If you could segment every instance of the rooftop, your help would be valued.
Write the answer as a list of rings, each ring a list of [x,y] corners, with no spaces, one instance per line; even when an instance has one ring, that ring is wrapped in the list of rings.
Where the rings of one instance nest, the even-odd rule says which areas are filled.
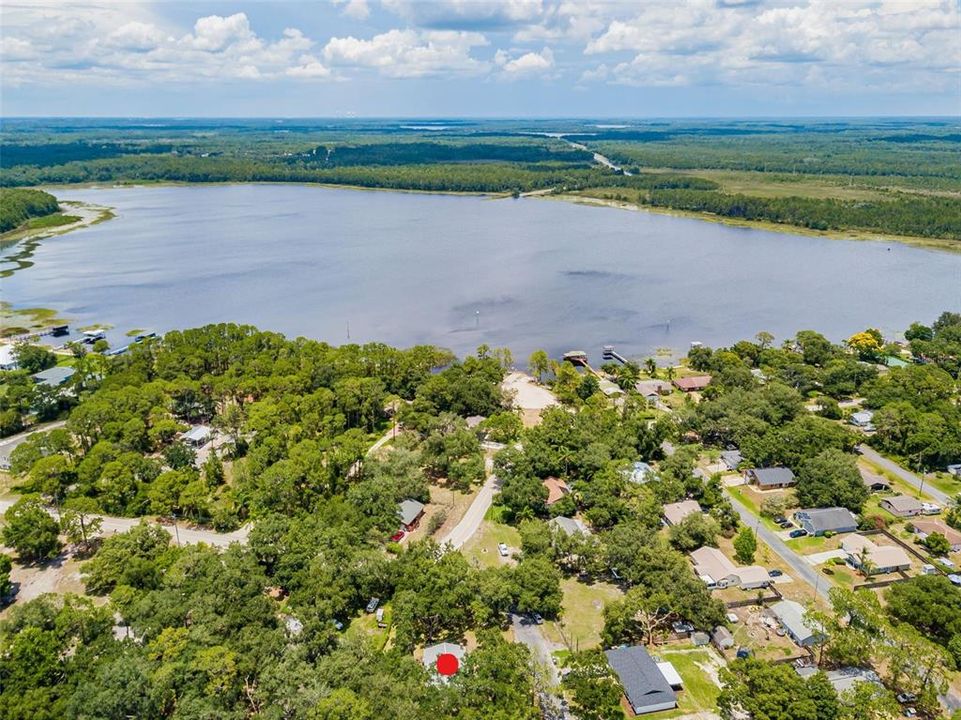
[[[559,516],[550,520],[548,524],[559,529],[569,536],[580,534],[588,535],[590,533],[586,526],[579,520],[572,518]]]
[[[559,501],[568,494],[570,493],[570,488],[563,480],[553,477],[548,477],[541,483],[548,491],[548,497],[546,501],[546,505],[552,505]]]
[[[686,392],[693,391],[702,390],[709,385],[712,379],[711,375],[699,375],[673,379],[673,384],[679,389]]]
[[[782,600],[770,606],[770,610],[784,627],[796,638],[802,640],[813,638],[816,634],[805,618],[805,609],[800,603],[790,600]]]
[[[773,467],[771,468],[755,468],[748,471],[755,480],[759,486],[772,486],[792,484],[796,482],[794,474],[789,468],[783,467]]]
[[[912,497],[903,495],[889,496],[881,501],[889,505],[894,510],[903,513],[920,513],[922,510],[922,505],[920,501]]]
[[[197,425],[190,428],[184,435],[184,439],[193,442],[199,442],[207,440],[210,436],[212,432],[211,427],[204,425]]]
[[[697,501],[691,500],[685,500],[680,502],[665,504],[663,507],[663,515],[671,525],[676,525],[689,515],[701,513],[701,508]]]
[[[34,374],[32,377],[37,384],[42,384],[56,387],[68,381],[75,373],[75,368],[66,366],[57,366]]]
[[[624,646],[605,651],[609,663],[619,680],[625,695],[635,712],[641,711],[645,708],[666,704],[676,705],[676,696],[670,685],[645,648],[641,646]]]
[[[402,525],[408,525],[414,522],[424,510],[425,507],[423,503],[412,499],[404,499],[399,505],[399,509]]]
[[[845,508],[837,507],[830,508],[799,509],[795,514],[795,518],[804,518],[808,520],[815,532],[836,531],[844,528],[857,527],[857,521],[853,514]]]

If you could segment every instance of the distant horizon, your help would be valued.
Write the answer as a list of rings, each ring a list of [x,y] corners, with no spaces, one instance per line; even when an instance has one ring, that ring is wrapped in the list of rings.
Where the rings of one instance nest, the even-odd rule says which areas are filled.
[[[5,113],[11,117],[143,117],[324,118],[523,117],[570,118],[663,118],[954,117],[961,107],[961,7],[956,0],[681,0],[671,2],[532,0],[277,0],[198,0],[190,3],[159,0],[5,0],[0,83]]]
[[[286,120],[358,121],[369,120],[470,121],[557,120],[565,121],[570,120],[665,121],[688,120],[715,121],[769,121],[792,120],[868,120],[873,119],[896,120],[961,120],[961,113],[954,115],[927,114],[907,115],[866,114],[860,115],[677,115],[670,116],[610,115],[435,115],[376,114],[345,116],[329,115],[128,115],[0,115],[0,122],[7,120],[32,120],[47,119],[70,120]]]

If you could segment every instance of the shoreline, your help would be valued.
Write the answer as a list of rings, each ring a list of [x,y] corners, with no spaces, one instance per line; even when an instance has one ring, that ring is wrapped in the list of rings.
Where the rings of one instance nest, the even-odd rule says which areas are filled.
[[[0,278],[8,278],[17,271],[31,267],[33,263],[30,259],[42,241],[79,229],[89,227],[116,217],[112,208],[83,202],[58,199],[62,213],[77,216],[80,220],[68,224],[45,228],[20,228],[12,230],[0,237],[0,252],[19,247],[19,250],[0,258]]]
[[[957,253],[961,253],[961,240],[895,235],[863,230],[840,230],[820,231],[805,227],[760,220],[745,220],[721,216],[708,213],[642,205],[629,202],[580,195],[575,192],[556,192],[556,188],[543,188],[520,194],[520,198],[560,200],[576,204],[653,213],[691,219],[737,227],[810,237],[817,237],[839,240],[881,242],[895,242],[923,249]],[[406,188],[377,187],[311,182],[251,181],[186,182],[182,181],[160,181],[161,182],[101,183],[84,183],[37,186],[48,191],[76,189],[116,189],[162,187],[222,186],[243,185],[296,186],[375,192],[385,192],[486,198],[490,200],[513,199],[513,193],[506,191],[449,191]],[[75,226],[65,226],[60,230],[75,229]],[[4,241],[0,237],[0,248]]]

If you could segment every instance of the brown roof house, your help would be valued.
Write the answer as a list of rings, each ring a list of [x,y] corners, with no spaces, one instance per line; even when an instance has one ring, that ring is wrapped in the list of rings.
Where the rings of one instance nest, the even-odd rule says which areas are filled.
[[[685,500],[680,502],[665,504],[663,507],[663,516],[667,525],[671,526],[676,525],[683,521],[688,516],[701,513],[701,507],[695,500]]]
[[[713,378],[709,375],[692,376],[673,379],[673,383],[675,387],[684,392],[700,391],[705,389],[710,383]]]
[[[914,532],[919,535],[922,539],[933,533],[939,533],[943,535],[951,545],[953,552],[961,551],[961,532],[950,527],[939,521],[927,520],[912,521]]]
[[[548,491],[548,497],[546,501],[546,505],[550,506],[558,502],[571,492],[570,488],[563,480],[553,477],[548,477],[541,483]]]

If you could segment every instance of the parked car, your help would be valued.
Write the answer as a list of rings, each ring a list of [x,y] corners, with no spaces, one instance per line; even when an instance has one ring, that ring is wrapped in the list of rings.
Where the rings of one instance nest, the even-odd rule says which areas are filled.
[[[739,647],[736,653],[736,659],[745,659],[751,657],[752,653],[750,648],[743,647]]]
[[[726,617],[729,622],[733,623],[737,623],[739,620],[738,616],[733,612],[728,612]]]
[[[371,614],[369,613],[374,613],[377,608],[379,604],[379,598],[372,597],[367,604],[365,609],[366,613]]]
[[[384,618],[384,608],[377,608],[376,615],[376,620],[379,627],[385,627]]]
[[[916,700],[916,695],[912,693],[901,693],[896,696],[896,700],[901,704],[905,704],[913,702]]]
[[[789,533],[789,537],[793,539],[803,537],[809,534],[804,528],[798,528],[800,529],[793,530]]]
[[[905,708],[903,713],[905,717],[916,717],[917,713],[914,707],[909,707]]]
[[[784,573],[780,570],[776,569],[773,569],[769,571],[769,577],[781,577]]]
[[[949,574],[947,577],[950,582],[956,586],[961,587],[961,575],[957,574]]]
[[[782,524],[786,523],[790,521],[784,516],[779,516],[775,518],[774,517],[774,522],[779,525],[784,525]]]
[[[498,551],[501,557],[508,557],[509,553],[508,546],[504,543],[498,543]]]
[[[542,616],[536,612],[531,613],[531,618],[536,625],[542,625],[544,621]]]

